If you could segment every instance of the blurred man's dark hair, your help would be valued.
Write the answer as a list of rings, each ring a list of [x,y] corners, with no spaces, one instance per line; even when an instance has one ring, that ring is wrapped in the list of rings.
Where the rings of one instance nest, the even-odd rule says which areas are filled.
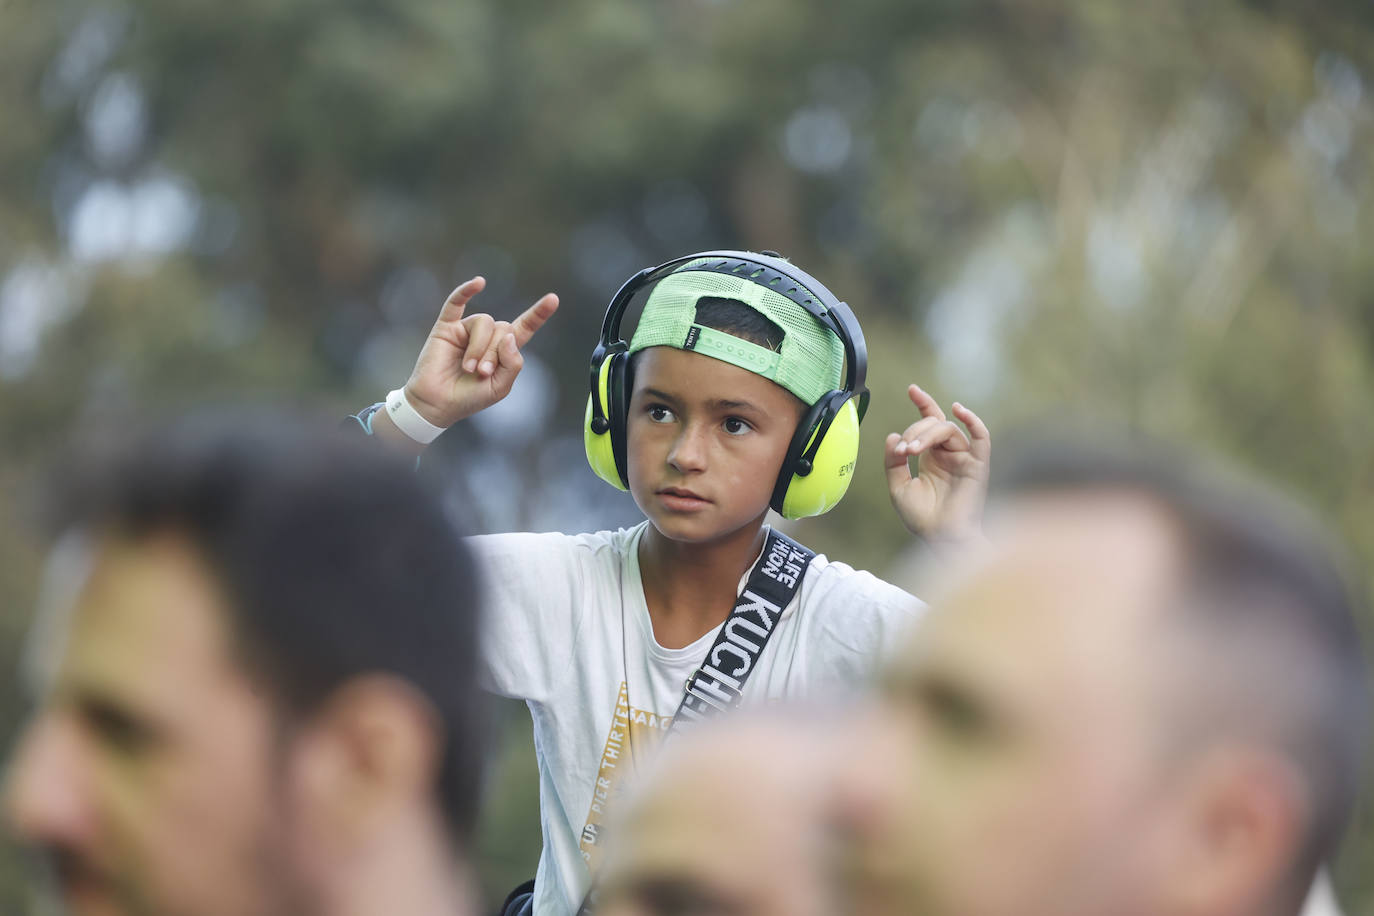
[[[322,421],[290,413],[198,412],[152,426],[111,446],[87,449],[57,476],[58,490],[50,508],[55,529],[88,529],[133,541],[171,532],[189,539],[225,593],[233,642],[246,669],[266,684],[268,697],[288,721],[305,719],[334,691],[353,677],[376,673],[393,675],[412,686],[436,712],[443,742],[437,791],[454,846],[466,849],[474,828],[483,756],[484,700],[476,685],[480,592],[477,571],[458,531],[414,472],[413,463]]]
[[[995,494],[1005,497],[1131,492],[1154,503],[1172,518],[1185,566],[1168,619],[1180,649],[1173,702],[1162,717],[1175,751],[1185,754],[1220,736],[1240,734],[1283,755],[1301,775],[1310,804],[1306,828],[1286,887],[1300,904],[1321,864],[1333,855],[1345,831],[1358,796],[1370,714],[1368,672],[1357,623],[1361,607],[1341,553],[1307,512],[1267,489],[1149,442],[1108,447],[1061,441],[1027,447],[1009,458],[992,481]]]

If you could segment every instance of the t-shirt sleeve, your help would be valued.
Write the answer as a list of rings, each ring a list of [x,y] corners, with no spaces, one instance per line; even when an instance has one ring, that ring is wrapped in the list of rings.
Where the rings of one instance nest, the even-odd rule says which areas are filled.
[[[867,686],[874,680],[884,662],[899,649],[925,608],[925,604],[914,596],[862,570],[856,570],[842,563],[828,563],[822,568],[809,570],[808,577],[813,590],[808,598],[820,612],[810,615],[816,632],[811,644],[815,652],[813,669],[818,683],[841,689]]]
[[[483,665],[482,682],[485,689],[504,696],[536,702],[546,701],[571,663],[582,611],[577,597],[582,591],[584,551],[578,550],[574,538],[556,533],[510,533],[473,536],[468,539],[482,571],[485,592],[482,646]]]

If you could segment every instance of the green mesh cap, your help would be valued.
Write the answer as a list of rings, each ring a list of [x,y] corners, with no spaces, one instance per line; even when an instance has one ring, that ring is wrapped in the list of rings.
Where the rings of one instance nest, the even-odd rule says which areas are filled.
[[[688,263],[660,281],[650,293],[630,344],[630,354],[651,346],[667,346],[711,356],[774,381],[811,406],[826,393],[843,385],[844,347],[838,336],[797,303],[747,277],[693,269],[709,261],[705,259]],[[695,322],[697,301],[705,296],[741,301],[778,325],[785,334],[778,352]]]

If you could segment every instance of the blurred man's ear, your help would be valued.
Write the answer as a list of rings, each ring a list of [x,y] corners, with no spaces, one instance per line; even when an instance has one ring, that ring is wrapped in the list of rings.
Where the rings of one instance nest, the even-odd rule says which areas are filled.
[[[442,752],[440,719],[431,704],[407,682],[391,675],[376,674],[355,678],[333,692],[298,735],[293,750],[294,794],[321,841],[336,846],[348,846],[369,835],[383,835],[382,822],[420,807],[433,807]]]
[[[1210,750],[1193,766],[1187,779],[1183,829],[1173,876],[1163,894],[1175,903],[1170,912],[1210,914],[1271,912],[1276,899],[1292,892],[1292,871],[1308,817],[1309,803],[1300,777],[1292,765],[1271,752],[1253,748],[1227,747]]]

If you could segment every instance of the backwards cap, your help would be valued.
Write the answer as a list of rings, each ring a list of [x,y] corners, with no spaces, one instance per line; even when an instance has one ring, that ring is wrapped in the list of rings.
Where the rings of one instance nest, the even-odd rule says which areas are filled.
[[[686,264],[657,283],[648,298],[629,347],[630,354],[655,345],[697,352],[727,362],[776,382],[809,405],[817,403],[824,394],[842,386],[845,350],[838,336],[798,304],[744,274],[726,274],[699,268],[709,261],[704,259]],[[696,324],[696,304],[703,297],[715,297],[742,302],[779,326],[785,334],[778,352],[726,332]]]

